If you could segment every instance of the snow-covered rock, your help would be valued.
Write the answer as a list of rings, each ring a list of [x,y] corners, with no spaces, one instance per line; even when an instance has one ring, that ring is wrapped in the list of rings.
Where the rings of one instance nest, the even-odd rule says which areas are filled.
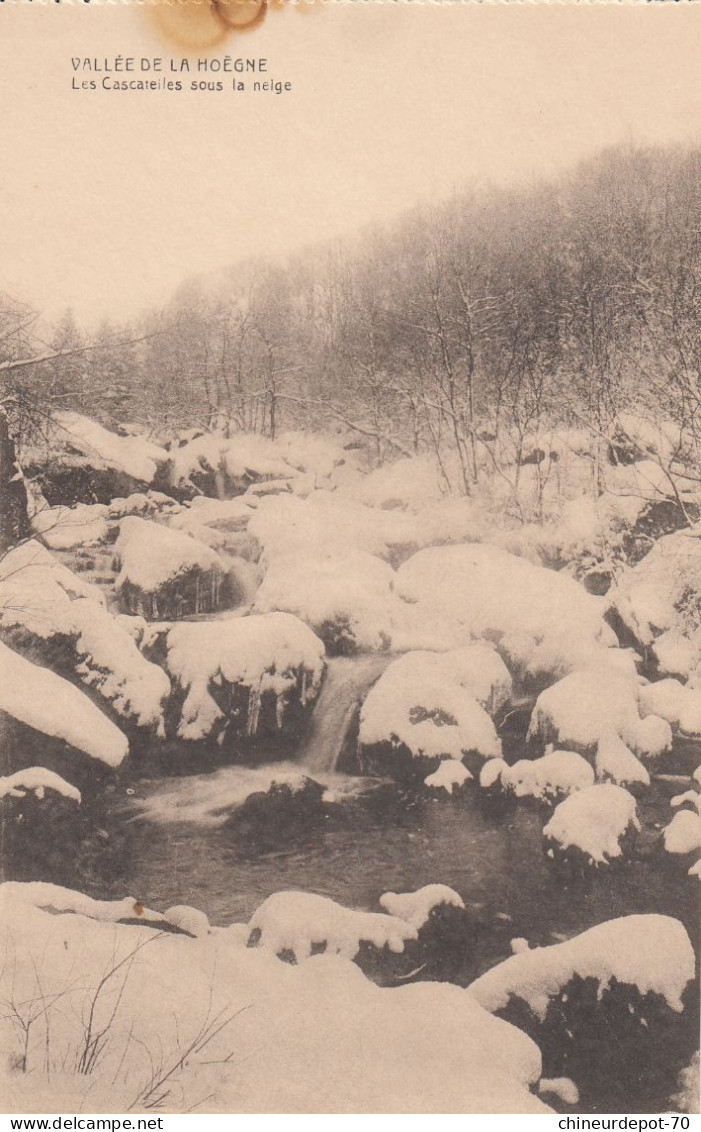
[[[139,492],[133,493],[127,497],[119,497],[112,500],[108,506],[109,519],[119,520],[129,516],[138,516],[152,518],[157,515],[162,516],[178,514],[182,509],[181,504],[164,493],[152,490],[145,492]]]
[[[529,797],[549,802],[594,785],[594,773],[589,763],[579,753],[563,750],[549,752],[536,760],[519,760],[510,767],[505,763],[499,770],[499,779],[502,789],[518,798]],[[496,770],[487,763],[484,769],[485,777],[479,781],[484,786],[494,786]]]
[[[361,710],[359,734],[360,762],[365,768],[388,772],[399,778],[424,778],[428,771],[438,770],[438,760],[447,759],[463,760],[469,754],[483,760],[501,755],[501,746],[492,720],[478,701],[475,691],[489,702],[500,699],[503,692],[500,673],[496,674],[496,686],[491,684],[489,669],[481,676],[469,659],[461,668],[462,650],[444,654],[421,652],[408,653],[391,663],[368,694]]]
[[[557,1078],[542,1078],[539,1083],[538,1090],[539,1095],[546,1097],[551,1096],[556,1098],[562,1103],[572,1106],[579,1104],[579,1091],[575,1083],[570,1078],[562,1077]]]
[[[650,786],[650,776],[647,769],[618,736],[612,733],[606,733],[599,739],[595,759],[595,767],[597,779],[611,782],[621,787]]]
[[[154,619],[183,616],[192,613],[203,613],[218,610],[227,598],[225,583],[227,566],[212,548],[196,539],[153,522],[132,516],[121,521],[119,536],[114,548],[115,558],[119,565],[115,588],[128,612]]]
[[[208,917],[200,910],[184,905],[177,905],[166,909],[162,916],[166,922],[196,937],[210,934],[211,929]]]
[[[82,598],[104,605],[104,599],[99,589],[83,580],[60,563],[51,553],[35,540],[30,540],[7,553],[0,561],[0,626],[6,630],[20,626],[40,638],[49,638],[58,631],[57,622],[66,603],[76,598]]]
[[[258,541],[268,562],[280,555],[311,557],[328,554],[338,558],[350,551],[363,551],[368,555],[388,559],[399,549],[413,545],[417,537],[415,520],[402,512],[377,510],[335,493],[319,490],[305,499],[289,496],[277,496],[260,500],[254,516],[249,523],[249,531]]]
[[[142,435],[120,435],[105,428],[96,421],[75,412],[56,412],[43,430],[43,440],[25,451],[23,458],[24,467],[53,507],[78,503],[109,503],[113,497],[127,495],[150,484],[167,462],[168,455],[165,450]]]
[[[589,863],[598,867],[609,864],[612,860],[622,857],[624,837],[640,830],[635,798],[621,787],[608,783],[594,785],[570,795],[558,805],[542,833],[550,852],[569,858],[573,849]]]
[[[78,751],[113,768],[120,765],[128,753],[128,742],[123,734],[82,692],[53,672],[34,664],[0,643],[0,710],[27,727],[62,741]]]
[[[554,743],[566,748],[586,753],[595,751],[602,739],[617,735],[638,754],[652,758],[659,756],[671,747],[672,739],[671,729],[666,721],[651,715],[641,720],[638,702],[639,687],[636,680],[607,671],[594,668],[571,673],[539,694],[532,714],[528,736],[529,741],[537,739],[542,744]]]
[[[250,484],[264,480],[285,479],[299,475],[298,470],[288,463],[274,441],[259,435],[240,433],[230,438],[215,432],[201,435],[171,451],[170,483],[178,490],[188,486],[211,496],[242,494]]]
[[[602,618],[606,609],[601,599],[593,597],[570,577],[538,566],[494,546],[471,544],[428,548],[417,553],[399,567],[394,588],[405,603],[405,633],[401,647],[411,647],[411,638],[425,641],[430,636],[443,642],[432,647],[445,648],[484,638],[495,642],[512,670],[541,682],[595,661],[603,666],[618,640]]]
[[[424,786],[431,790],[443,791],[452,796],[454,792],[460,792],[465,785],[474,778],[462,762],[452,757],[441,761],[436,771],[426,776],[424,780]]]
[[[396,599],[392,592],[394,573],[386,562],[362,550],[348,549],[342,553],[279,553],[269,563],[254,602],[254,611],[258,613],[281,611],[293,614],[311,627],[325,643],[330,653],[344,655],[362,651],[382,651],[391,647]]]
[[[448,886],[441,884],[429,884],[414,892],[400,893],[389,892],[382,895],[379,901],[380,905],[390,916],[399,918],[418,930],[424,926],[434,909],[443,906],[464,909],[465,905],[460,895]]]
[[[33,794],[38,800],[43,800],[47,791],[52,792],[70,801],[81,804],[81,794],[79,790],[53,771],[41,766],[34,766],[25,768],[7,776],[0,777],[0,798],[9,798],[22,799],[29,793]]]
[[[565,942],[521,952],[492,968],[470,985],[469,993],[489,1011],[502,1011],[513,997],[523,1000],[537,1017],[544,1019],[550,1001],[561,993],[575,976],[597,980],[600,995],[611,986],[613,980],[636,988],[641,995],[659,994],[673,1011],[682,1012],[682,995],[695,973],[694,952],[686,930],[679,920],[663,915],[645,914],[620,917],[597,925]]]
[[[285,612],[207,622],[185,622],[166,629],[167,668],[184,695],[178,726],[178,737],[190,740],[256,735],[262,722],[262,712],[275,730],[286,725],[288,712],[307,707],[318,694],[324,669],[324,648],[322,642],[298,619]]]
[[[38,510],[32,518],[31,524],[33,532],[51,549],[60,550],[101,542],[105,539],[108,533],[108,507],[103,504],[77,504],[72,507],[54,507]]]
[[[238,497],[227,500],[217,500],[197,495],[188,507],[184,507],[169,520],[170,529],[179,530],[199,538],[203,527],[210,527],[219,531],[239,531],[245,529],[254,513],[253,500],[246,497]]]
[[[639,695],[640,708],[643,716],[656,715],[666,720],[674,728],[691,735],[701,735],[701,689],[693,689],[672,678],[668,678],[651,683],[641,688]]]
[[[36,542],[32,541],[10,552],[0,564],[0,629],[7,635],[20,635],[19,645],[26,642],[39,649],[48,664],[60,664],[66,668],[59,675],[74,675],[103,698],[119,716],[163,735],[164,705],[170,693],[170,681],[164,672],[141,655],[137,644],[138,636],[127,623],[128,619],[113,616],[105,607],[100,589],[82,581]]]
[[[656,655],[662,671],[688,679],[701,663],[701,636],[698,613],[694,613],[696,595],[701,591],[701,526],[681,531],[660,538],[649,553],[634,568],[624,575],[609,596],[614,608],[627,628],[642,647],[649,648]]]
[[[663,832],[664,846],[667,852],[678,855],[684,855],[701,851],[701,814],[687,810],[680,810],[674,816]]]
[[[392,952],[401,954],[407,941],[417,939],[417,927],[392,915],[359,911],[343,907],[327,897],[303,892],[285,891],[273,894],[260,905],[249,922],[249,928],[256,946],[264,947],[275,954],[290,953],[299,962],[309,958],[315,948],[321,948],[325,954],[333,954],[351,960],[356,957],[364,941],[380,949],[386,947]]]

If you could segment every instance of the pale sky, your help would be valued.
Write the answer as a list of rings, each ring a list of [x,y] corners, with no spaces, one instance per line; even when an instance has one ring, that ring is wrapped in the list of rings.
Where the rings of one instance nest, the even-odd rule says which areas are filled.
[[[395,215],[422,198],[446,195],[466,180],[505,182],[537,178],[617,141],[696,141],[701,112],[697,74],[701,5],[655,4],[636,7],[367,3],[326,5],[304,16],[292,10],[273,11],[263,26],[210,52],[210,56],[266,57],[271,77],[293,83],[288,94],[73,91],[71,57],[155,56],[180,59],[182,50],[157,38],[140,5],[36,5],[6,3],[0,6],[0,186],[0,289],[29,302],[51,319],[70,305],[81,320],[129,317],[147,306],[164,302],[183,278],[227,267],[251,255],[282,254]]]

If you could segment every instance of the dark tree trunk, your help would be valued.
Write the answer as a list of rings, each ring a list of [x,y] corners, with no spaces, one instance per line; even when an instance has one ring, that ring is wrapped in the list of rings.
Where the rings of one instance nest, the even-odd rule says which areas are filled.
[[[26,487],[19,468],[14,442],[10,434],[6,413],[0,407],[0,553],[3,553],[30,535],[31,531],[28,515],[28,503]]]

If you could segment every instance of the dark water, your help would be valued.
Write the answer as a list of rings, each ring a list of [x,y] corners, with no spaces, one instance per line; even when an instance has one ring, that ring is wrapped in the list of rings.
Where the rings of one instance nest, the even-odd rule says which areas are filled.
[[[405,798],[394,788],[336,775],[319,776],[329,789],[321,823],[313,829],[261,830],[242,837],[224,823],[224,815],[253,790],[265,789],[269,781],[292,779],[300,770],[290,763],[253,769],[229,767],[210,774],[134,782],[134,794],[117,801],[126,834],[124,883],[131,894],[157,910],[185,902],[203,910],[218,925],[247,921],[264,898],[281,889],[299,889],[326,895],[348,906],[377,911],[379,895],[387,891],[410,891],[428,883],[440,882],[455,888],[466,902],[482,906],[484,918],[508,923],[510,936],[523,936],[536,944],[570,936],[607,919],[632,913],[657,912],[680,917],[692,935],[696,934],[696,884],[679,861],[660,850],[660,828],[670,820],[669,797],[680,789],[678,784],[656,782],[637,806],[644,827],[630,864],[599,870],[587,880],[562,880],[542,851],[543,811],[524,803],[500,812],[487,809],[478,788],[463,802]],[[495,960],[504,945],[495,941]]]

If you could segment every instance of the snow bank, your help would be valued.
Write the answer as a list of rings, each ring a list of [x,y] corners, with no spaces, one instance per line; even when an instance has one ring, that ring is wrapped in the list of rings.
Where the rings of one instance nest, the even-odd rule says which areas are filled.
[[[59,915],[69,914],[82,916],[105,923],[114,923],[127,919],[141,918],[145,920],[159,922],[165,919],[161,914],[147,909],[137,900],[131,897],[125,897],[119,900],[109,901],[97,900],[81,893],[57,885],[44,882],[6,882],[0,886],[0,901],[10,907],[20,905],[37,909]]]
[[[441,884],[429,884],[414,892],[400,893],[389,892],[382,895],[379,901],[381,907],[390,915],[406,922],[418,931],[428,920],[432,911],[437,907],[446,906],[464,909],[465,905],[460,895],[448,886]]]
[[[538,739],[544,743],[556,743],[563,747],[585,752],[594,751],[602,740],[617,735],[638,754],[655,757],[671,747],[672,737],[669,723],[655,716],[640,717],[638,702],[639,685],[636,681],[606,670],[589,669],[572,673],[543,691],[538,697],[532,713],[528,735],[529,740]]]
[[[364,941],[380,949],[386,946],[394,953],[402,953],[406,942],[417,938],[417,929],[409,923],[392,915],[364,912],[345,908],[327,897],[303,892],[286,891],[276,893],[267,898],[255,912],[249,923],[250,933],[256,933],[257,945],[265,948],[277,955],[286,952],[292,953],[298,962],[310,958],[313,946],[324,946],[325,953],[353,960]]]
[[[493,546],[473,544],[427,548],[417,553],[399,567],[394,587],[406,605],[406,647],[413,631],[424,640],[427,629],[443,639],[445,648],[483,637],[495,642],[511,666],[536,678],[563,674],[594,661],[604,665],[617,640],[603,618],[605,607],[601,600],[590,595],[570,577],[538,566]]]
[[[563,851],[573,848],[579,850],[596,866],[608,864],[611,860],[622,856],[622,839],[631,830],[639,831],[641,827],[637,817],[635,798],[621,787],[611,784],[597,784],[572,794],[557,806],[550,820],[543,830],[544,837]]]
[[[111,767],[119,766],[128,753],[128,741],[122,733],[106,716],[102,714],[82,692],[51,671],[34,664],[0,643],[0,710],[35,730],[64,741],[74,748]]]
[[[47,791],[51,791],[79,804],[82,800],[80,791],[60,776],[52,771],[40,766],[34,766],[23,769],[4,777],[0,777],[0,798],[9,797],[20,799],[25,797],[27,793],[33,793],[39,800],[43,800]]]
[[[282,726],[286,708],[295,695],[303,707],[315,698],[319,690],[324,669],[324,646],[311,630],[296,618],[286,613],[274,613],[266,615],[232,618],[220,621],[179,623],[167,632],[167,668],[186,694],[177,731],[180,738],[194,740],[203,739],[237,722],[243,734],[253,735],[257,731],[263,695],[269,694],[275,699],[277,725]],[[235,715],[239,705],[232,704],[232,716],[228,719],[212,695],[212,690],[226,685],[240,688],[245,695],[246,718],[237,721]]]
[[[558,796],[567,795],[594,785],[594,773],[588,762],[575,752],[560,750],[550,752],[535,760],[520,760],[511,766],[504,765],[500,774],[502,788],[511,792],[518,798],[531,797],[548,802]]]
[[[573,977],[596,979],[600,996],[614,981],[635,987],[641,995],[659,994],[675,1012],[682,1012],[682,994],[695,973],[694,951],[684,926],[676,919],[662,915],[645,914],[626,916],[606,921],[563,943],[521,952],[492,968],[470,985],[468,991],[484,1008],[492,1012],[505,1009],[512,997],[524,1000],[541,1022],[545,1017],[549,1002],[561,993]]]
[[[3,1079],[3,1090],[13,1111],[121,1112],[145,1107],[137,1098],[147,1086],[155,1065],[167,1068],[181,1056],[183,1047],[215,1018],[224,1024],[202,1053],[194,1052],[168,1081],[162,1111],[186,1112],[207,1098],[207,1111],[226,1113],[417,1113],[548,1112],[547,1106],[530,1091],[542,1074],[539,1048],[521,1031],[486,1012],[469,993],[451,984],[425,983],[382,989],[371,983],[353,963],[322,955],[296,966],[280,962],[266,948],[245,948],[237,931],[219,931],[196,938],[68,915],[49,915],[1,890],[0,948],[10,959],[0,973],[2,1001],[51,1002],[50,1025],[55,1062],[47,1085],[44,1027],[33,1027],[27,1055],[27,1071]],[[97,1003],[96,1026],[110,1021],[98,1076],[66,1073],[61,1065],[74,1064],[97,985],[122,962]],[[11,1055],[19,1047],[9,1019],[0,1019],[2,1045]]]
[[[670,678],[648,684],[641,689],[639,695],[640,706],[643,716],[656,715],[666,720],[671,726],[691,735],[701,735],[701,690],[692,689],[682,684],[677,680]]]
[[[370,691],[361,709],[359,739],[362,748],[384,743],[405,747],[413,757],[462,759],[464,755],[474,752],[486,759],[501,755],[501,745],[492,721],[473,693],[475,688],[488,700],[499,699],[504,691],[501,672],[496,674],[497,686],[491,686],[491,675],[487,669],[482,680],[469,658],[461,667],[463,649],[452,653],[440,654],[424,652],[408,653],[391,663]]]
[[[55,507],[38,510],[32,518],[31,524],[33,532],[42,539],[46,546],[52,549],[68,549],[81,545],[93,544],[104,540],[108,532],[108,507],[101,504],[78,504],[73,507]]]
[[[127,583],[145,593],[153,594],[169,583],[193,573],[210,574],[220,578],[226,571],[224,563],[211,548],[193,538],[150,521],[133,516],[121,520],[120,531],[114,550],[120,565],[120,571],[115,584],[117,591],[123,588]]]

